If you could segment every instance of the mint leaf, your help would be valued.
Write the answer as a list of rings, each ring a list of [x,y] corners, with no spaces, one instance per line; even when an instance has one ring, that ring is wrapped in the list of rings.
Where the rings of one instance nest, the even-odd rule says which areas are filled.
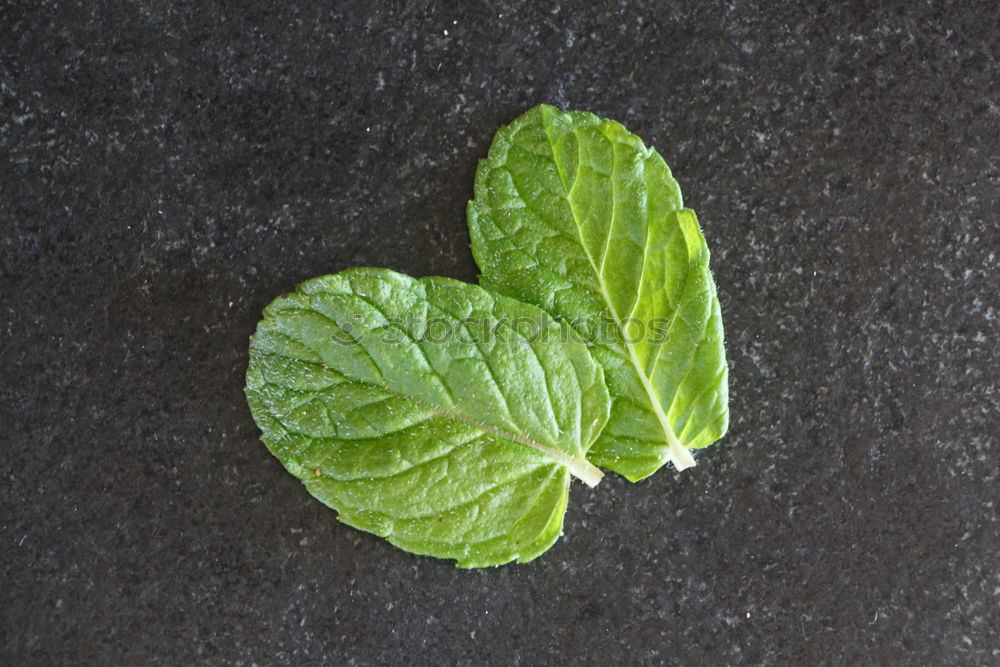
[[[585,112],[563,112],[544,104],[529,111],[496,133],[488,158],[480,162],[475,181],[475,199],[467,206],[472,248],[485,286],[538,306],[576,327],[604,368],[613,401],[609,424],[588,455],[591,461],[635,481],[655,472],[669,459],[679,470],[695,464],[688,448],[705,447],[724,435],[728,426],[728,384],[720,309],[709,267],[709,252],[693,211],[683,209],[680,189],[660,155],[619,124]]]
[[[362,268],[310,280],[268,306],[251,342],[246,391],[251,410],[268,448],[314,496],[338,512],[340,521],[383,537],[406,551],[456,560],[459,567],[478,567],[533,559],[554,544],[561,531],[571,474],[594,486],[603,474],[585,459],[588,450],[606,423],[610,403],[601,368],[572,332],[539,309],[445,277],[418,280],[387,270]]]

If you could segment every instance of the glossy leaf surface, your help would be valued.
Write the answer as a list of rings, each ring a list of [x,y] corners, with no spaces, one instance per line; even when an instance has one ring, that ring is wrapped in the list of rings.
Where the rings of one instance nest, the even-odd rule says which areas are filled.
[[[683,208],[680,190],[663,158],[620,124],[583,112],[564,112],[540,105],[497,132],[487,158],[480,163],[468,212],[473,252],[482,273],[482,285],[540,307],[573,326],[591,346],[595,357],[604,367],[613,402],[609,424],[588,455],[591,461],[634,480],[647,476],[670,460],[679,470],[694,464],[690,449],[707,446],[725,434],[728,426],[728,379],[720,308],[709,266],[709,252],[694,212]]]

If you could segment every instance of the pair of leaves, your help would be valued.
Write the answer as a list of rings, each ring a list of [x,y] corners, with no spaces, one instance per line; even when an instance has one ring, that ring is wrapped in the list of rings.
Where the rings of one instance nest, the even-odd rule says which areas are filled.
[[[247,398],[268,447],[313,495],[337,511],[342,521],[381,536],[410,552],[455,559],[461,568],[530,560],[549,548],[560,535],[572,475],[594,486],[603,475],[595,464],[637,481],[671,460],[679,469],[694,463],[687,449],[708,445],[725,432],[727,421],[726,373],[718,302],[708,267],[708,251],[692,211],[681,208],[680,190],[660,156],[617,124],[589,114],[537,107],[498,132],[487,159],[481,162],[468,215],[473,248],[486,289],[443,278],[414,279],[385,269],[353,269],[306,282],[268,307],[251,345]]]

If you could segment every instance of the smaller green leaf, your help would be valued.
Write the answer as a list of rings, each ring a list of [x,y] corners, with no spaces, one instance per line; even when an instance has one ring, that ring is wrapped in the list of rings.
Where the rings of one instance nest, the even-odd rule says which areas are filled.
[[[585,457],[607,421],[610,402],[601,369],[573,333],[538,308],[444,277],[417,280],[385,269],[354,269],[308,281],[267,307],[251,344],[246,390],[251,410],[268,448],[314,496],[338,512],[340,521],[383,537],[406,551],[456,560],[461,568],[530,561],[549,548],[561,533],[571,475],[595,485],[602,475]]]
[[[544,104],[529,111],[496,133],[487,158],[481,161],[475,179],[475,195],[467,210],[474,257],[483,274],[480,281],[488,288],[538,306],[576,328],[604,368],[613,403],[608,427],[588,455],[591,461],[635,481],[649,475],[669,461],[679,470],[695,464],[690,450],[710,445],[726,433],[728,426],[728,376],[719,303],[709,265],[709,251],[693,210],[683,208],[680,189],[663,158],[620,124],[585,112],[559,110]]]

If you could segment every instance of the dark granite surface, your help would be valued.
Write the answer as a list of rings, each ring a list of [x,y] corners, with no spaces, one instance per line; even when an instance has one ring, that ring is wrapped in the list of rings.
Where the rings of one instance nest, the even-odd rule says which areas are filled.
[[[994,2],[890,3],[907,9],[870,10],[862,3],[600,3],[516,5],[496,0],[449,4],[299,3],[7,2],[0,5],[0,346],[2,454],[0,663],[9,664],[400,664],[672,663],[677,664],[1000,664],[999,364],[1000,23]],[[574,484],[563,540],[530,565],[467,572],[446,562],[412,556],[335,521],[262,447],[241,392],[248,337],[264,304],[302,279],[360,264],[475,280],[464,215],[474,168],[498,125],[542,101],[619,119],[663,152],[705,227],[725,316],[732,377],[732,431],[684,474],[665,471],[635,486],[614,475],[595,490]]]

